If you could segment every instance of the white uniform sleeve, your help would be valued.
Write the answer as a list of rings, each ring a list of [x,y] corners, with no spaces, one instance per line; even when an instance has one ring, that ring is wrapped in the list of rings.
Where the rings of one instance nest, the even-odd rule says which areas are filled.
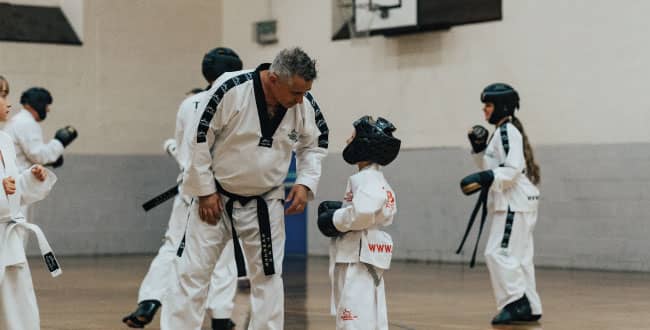
[[[18,134],[16,134],[16,142],[30,161],[37,164],[47,164],[55,162],[63,153],[64,148],[60,141],[53,139],[46,144],[43,140],[42,129],[37,123],[22,123],[15,128],[15,129]]]
[[[22,172],[17,178],[16,183],[17,190],[21,192],[21,205],[27,205],[44,199],[49,193],[57,180],[56,176],[52,171],[45,169],[47,173],[47,177],[45,181],[39,181],[31,172],[31,167]]]
[[[179,108],[179,110],[176,117],[175,128],[174,138],[177,144],[178,145],[179,145],[183,142],[184,134],[184,128],[186,124],[185,121],[186,119],[184,118],[182,108]]]
[[[165,151],[169,153],[174,159],[177,163],[182,171],[184,170],[182,164],[181,160],[179,158],[179,154],[178,149],[183,142],[184,134],[185,121],[183,107],[186,103],[184,101],[180,106],[176,116],[175,129],[174,138],[165,141],[164,146]]]
[[[353,198],[351,204],[336,211],[333,216],[333,221],[334,225],[339,231],[343,232],[363,230],[376,225],[387,225],[392,221],[392,217],[385,217],[383,210],[386,204],[386,192],[380,189],[371,189],[372,187],[363,186],[353,193]]]
[[[217,135],[220,133],[235,112],[236,96],[236,91],[231,90],[225,94],[222,100],[217,104],[213,100],[201,103],[206,104],[200,112],[194,119],[194,124],[191,131],[186,132],[186,138],[192,138],[186,143],[189,147],[189,163],[183,174],[182,191],[186,194],[192,196],[205,196],[216,192],[216,188],[212,168],[212,164],[213,160],[212,153]],[[212,98],[212,93],[206,93],[205,97]]]
[[[295,183],[303,185],[310,189],[309,200],[313,200],[314,195],[316,193],[321,175],[321,166],[322,160],[327,154],[327,126],[319,110],[315,112],[310,104],[306,104],[305,119],[303,130],[300,134],[296,146],[296,158],[297,178]]]
[[[507,130],[509,147],[509,151],[506,156],[505,162],[500,166],[493,169],[494,179],[491,189],[501,192],[508,189],[514,185],[517,178],[522,174],[525,167],[525,160],[523,152],[523,141],[521,133],[511,124],[506,125]]]

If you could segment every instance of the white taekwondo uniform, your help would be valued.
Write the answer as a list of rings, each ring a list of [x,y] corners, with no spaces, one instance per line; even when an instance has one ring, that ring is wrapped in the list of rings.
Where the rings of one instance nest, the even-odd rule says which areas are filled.
[[[14,142],[16,153],[16,164],[20,171],[29,168],[35,164],[45,165],[55,162],[59,157],[63,155],[64,147],[62,143],[56,139],[52,139],[46,144],[43,139],[43,132],[41,126],[34,118],[30,112],[25,109],[21,109],[8,120],[3,129],[12,139]],[[28,222],[32,222],[33,213],[31,207],[24,205],[22,212]]]
[[[187,226],[188,220],[189,207],[192,201],[192,197],[180,192],[175,198],[167,229],[164,236],[163,243],[156,256],[152,261],[149,269],[140,287],[137,301],[156,300],[162,303],[162,313],[167,313],[167,304],[165,299],[170,288],[177,277],[176,261],[179,247]],[[237,288],[237,271],[232,250],[232,241],[226,247],[231,252],[223,254],[213,272],[210,287],[207,309],[211,312],[212,318],[225,319],[230,318],[234,307],[234,300]],[[177,113],[174,139],[167,140],[165,145],[177,162],[181,170],[177,182],[181,182],[183,169],[188,165],[189,148],[188,139],[193,138],[186,136],[187,131],[191,131],[200,108],[202,97],[208,91],[188,96],[181,104]]]
[[[206,99],[206,104],[193,132],[189,166],[185,169],[182,186],[184,193],[194,196],[205,196],[219,191],[225,209],[216,227],[200,221],[198,214],[198,203],[192,203],[184,257],[179,262],[179,279],[174,290],[173,310],[164,322],[164,329],[200,329],[211,272],[227,241],[236,234],[242,241],[251,283],[251,314],[250,329],[283,329],[284,315],[284,295],[281,275],[285,241],[284,220],[284,181],[287,175],[293,150],[297,158],[297,183],[308,187],[310,200],[316,191],[321,172],[321,161],[327,152],[327,126],[318,105],[310,93],[305,94],[304,101],[288,109],[280,109],[273,118],[269,118],[259,71],[268,69],[269,64],[263,64],[256,69],[225,73],[213,85]]]
[[[330,249],[330,277],[332,281],[332,302],[331,313],[336,316],[337,329],[381,330],[388,329],[387,311],[386,307],[383,272],[389,269],[393,250],[393,241],[389,234],[379,229],[391,224],[396,213],[396,196],[377,164],[371,164],[349,178],[342,207],[334,212],[333,225],[344,234],[331,240]]]
[[[0,183],[0,329],[7,330],[40,330],[40,319],[30,271],[27,261],[24,248],[24,241],[30,232],[36,235],[39,247],[50,272],[54,276],[60,275],[62,271],[42,231],[37,225],[26,222],[21,210],[22,206],[41,200],[46,197],[56,181],[56,176],[51,171],[46,170],[48,175],[46,180],[42,182],[37,180],[31,172],[31,167],[20,171],[16,164],[16,155],[13,142],[10,136],[0,131],[0,149],[3,161],[0,167],[0,180],[12,176],[16,182],[16,192],[10,196],[6,194],[4,188]]]
[[[492,222],[485,252],[485,256],[490,275],[498,310],[502,309],[508,304],[521,298],[525,294],[529,300],[533,315],[542,315],[541,301],[536,289],[533,259],[534,252],[533,239],[533,232],[537,219],[539,189],[525,176],[526,164],[524,156],[522,135],[512,123],[506,122],[497,128],[486,148],[483,152],[473,154],[475,162],[481,170],[493,170],[494,180],[489,189],[487,206],[488,210],[487,220]]]

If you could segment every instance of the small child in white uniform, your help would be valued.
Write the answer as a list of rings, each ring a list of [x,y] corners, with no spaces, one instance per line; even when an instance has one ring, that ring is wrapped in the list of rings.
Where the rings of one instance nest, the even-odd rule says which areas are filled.
[[[324,235],[332,238],[330,248],[330,276],[332,283],[332,315],[336,315],[336,329],[353,329],[376,330],[388,329],[387,313],[384,288],[383,272],[389,268],[392,255],[393,243],[390,235],[380,229],[391,224],[396,213],[396,204],[395,193],[384,177],[380,167],[390,164],[397,156],[402,142],[392,135],[396,128],[388,121],[380,117],[375,121],[369,116],[365,116],[354,122],[355,131],[343,153],[344,161],[358,166],[359,172],[349,178],[343,202],[333,201],[325,201],[319,205],[318,227]]]

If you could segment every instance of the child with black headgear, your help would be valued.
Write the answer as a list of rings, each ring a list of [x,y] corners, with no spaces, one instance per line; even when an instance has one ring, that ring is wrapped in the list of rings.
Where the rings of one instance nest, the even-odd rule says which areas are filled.
[[[461,188],[466,195],[481,191],[480,200],[485,208],[482,224],[486,218],[492,222],[485,252],[485,259],[490,275],[499,313],[493,319],[491,324],[503,324],[536,321],[541,318],[542,306],[536,287],[533,259],[533,232],[537,219],[539,191],[536,185],[540,182],[539,167],[534,161],[532,149],[519,119],[515,117],[514,111],[519,108],[519,95],[511,86],[501,83],[495,83],[486,87],[481,94],[485,119],[497,128],[489,141],[487,129],[478,125],[473,127],[468,134],[476,163],[482,171],[467,176],[461,182]],[[474,216],[480,203],[477,203]]]
[[[346,162],[357,166],[359,171],[349,178],[343,201],[325,201],[319,205],[318,227],[324,235],[332,238],[330,246],[330,276],[332,283],[332,300],[331,313],[336,316],[336,329],[364,329],[373,330],[388,329],[387,314],[384,287],[383,272],[389,268],[392,255],[393,242],[389,234],[381,230],[382,227],[390,225],[396,213],[396,201],[395,193],[384,177],[381,167],[389,164],[398,156],[401,142],[392,135],[396,128],[392,123],[380,117],[376,120],[369,116],[365,116],[354,122],[355,130],[343,152],[343,157]]]

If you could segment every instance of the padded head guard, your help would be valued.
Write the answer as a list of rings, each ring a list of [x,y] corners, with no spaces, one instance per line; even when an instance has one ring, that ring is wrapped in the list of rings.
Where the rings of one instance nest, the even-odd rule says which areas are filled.
[[[208,52],[204,57],[202,63],[202,74],[207,81],[211,83],[214,81],[225,72],[238,71],[242,69],[243,65],[239,57],[231,48],[219,47]]]
[[[517,92],[509,85],[502,83],[494,83],[486,86],[481,95],[481,102],[485,103],[489,102],[494,104],[494,111],[491,115],[488,121],[492,124],[497,124],[504,118],[510,116],[514,116],[514,111],[519,108],[519,97]]]
[[[395,126],[384,118],[380,117],[375,121],[371,116],[364,116],[354,122],[355,134],[354,139],[346,147],[343,152],[343,157],[346,162],[350,164],[355,164],[362,161],[369,161],[384,166],[392,162],[398,155],[401,143],[399,139],[395,138],[392,133],[396,130]]]
[[[39,116],[41,121],[45,119],[47,114],[46,107],[54,101],[49,91],[43,88],[37,87],[32,87],[25,91],[21,96],[20,103],[23,105],[29,105],[37,112]]]

